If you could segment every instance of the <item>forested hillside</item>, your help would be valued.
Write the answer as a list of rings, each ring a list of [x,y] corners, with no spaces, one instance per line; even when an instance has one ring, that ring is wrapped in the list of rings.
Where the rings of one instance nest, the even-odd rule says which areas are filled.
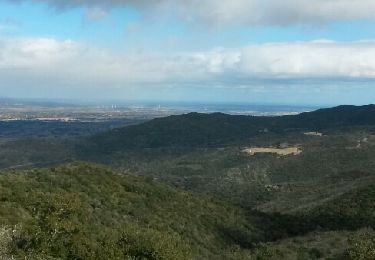
[[[289,116],[273,117],[237,116],[219,113],[207,114],[192,113],[188,114],[155,119],[138,125],[119,128],[91,137],[87,141],[81,148],[83,153],[90,153],[90,151],[104,152],[104,153],[127,149],[142,148],[179,147],[199,147],[216,146],[232,144],[241,144],[255,137],[265,135],[283,135],[289,132],[302,131],[321,131],[339,127],[338,128],[375,125],[375,105],[358,107],[352,106],[344,106],[328,109],[323,109],[312,112]]]
[[[217,200],[211,197],[195,195],[154,182],[150,179],[131,176],[117,173],[105,167],[83,163],[74,163],[55,168],[4,173],[0,174],[0,219],[2,224],[0,230],[0,255],[4,260],[11,257],[33,259],[274,259],[287,258],[292,254],[305,259],[313,259],[317,256],[331,256],[355,259],[351,254],[370,254],[366,250],[371,249],[374,234],[372,230],[365,231],[366,239],[361,240],[364,244],[359,246],[351,241],[361,233],[357,228],[373,226],[374,218],[371,210],[374,199],[372,187],[357,193],[350,205],[345,196],[302,217],[289,215],[271,214],[245,210]],[[332,218],[323,226],[328,233],[321,233],[322,241],[312,231],[321,231],[319,222],[322,212],[328,212]],[[297,241],[302,241],[307,233],[310,240],[320,241],[313,245],[298,243],[290,247],[288,237],[298,236]],[[353,210],[357,210],[364,217],[358,222],[342,223],[340,217],[351,219]],[[335,244],[335,249],[327,249],[323,241]],[[351,207],[356,200],[367,199],[355,208]],[[351,228],[351,232],[338,232],[343,227]],[[344,216],[341,207],[347,210]],[[339,236],[340,240],[334,240]]]
[[[32,259],[160,259],[221,258],[231,250],[241,244],[247,246],[265,238],[266,234],[262,227],[252,225],[243,210],[205,197],[197,196],[156,183],[149,179],[121,175],[103,167],[79,163],[75,163],[56,168],[4,173],[0,174],[0,216],[2,231],[0,253],[2,257],[10,256],[25,257]]]
[[[375,251],[375,204],[375,160],[375,137],[374,106],[357,107],[343,106],[294,116],[274,117],[233,116],[222,114],[189,114],[157,119],[137,125],[120,128],[83,138],[62,138],[57,136],[27,137],[0,140],[0,165],[3,170],[0,176],[0,256],[5,259],[12,257],[32,259],[337,259],[374,259]],[[301,153],[284,155],[272,153],[253,154],[245,152],[254,146],[259,150],[293,148],[298,149]],[[77,163],[73,161],[89,161]]]

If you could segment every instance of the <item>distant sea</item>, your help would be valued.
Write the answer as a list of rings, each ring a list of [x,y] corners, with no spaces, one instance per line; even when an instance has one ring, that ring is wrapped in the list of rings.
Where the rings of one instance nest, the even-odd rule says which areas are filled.
[[[267,116],[273,116],[292,115],[301,113],[306,112],[310,112],[321,108],[323,107],[317,106],[310,106],[288,105],[278,105],[246,104],[198,104],[166,103],[161,104],[148,104],[147,106],[152,106],[156,107],[159,106],[163,108],[169,108],[184,111],[206,113],[213,113],[218,112],[235,115],[244,115]]]
[[[287,115],[298,114],[304,112],[308,112],[316,110],[321,107],[303,106],[276,105],[234,105],[226,104],[224,105],[211,105],[202,107],[198,110],[202,112],[220,112],[229,114],[248,115],[270,116],[279,115]]]

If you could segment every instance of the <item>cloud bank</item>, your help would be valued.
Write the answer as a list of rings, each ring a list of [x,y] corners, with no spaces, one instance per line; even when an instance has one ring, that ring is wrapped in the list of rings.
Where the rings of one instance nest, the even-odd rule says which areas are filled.
[[[28,84],[44,84],[48,86],[106,87],[111,86],[124,87],[137,85],[188,84],[199,86],[214,84],[229,87],[241,86],[259,80],[266,80],[270,81],[306,79],[325,80],[337,79],[360,80],[375,79],[375,41],[364,41],[348,43],[340,43],[328,41],[273,43],[257,45],[250,45],[239,48],[231,49],[218,48],[202,52],[186,52],[167,54],[163,53],[139,52],[114,52],[108,49],[102,49],[70,40],[60,41],[50,38],[38,38],[24,39],[14,38],[12,39],[0,39],[0,84],[8,83],[13,85]]]
[[[273,25],[280,26],[305,24],[306,25],[312,25],[328,23],[343,20],[350,20],[375,19],[375,1],[371,0],[292,0],[219,0],[139,0],[108,0],[104,1],[100,0],[4,0],[10,2],[19,2],[24,1],[44,3],[52,7],[60,10],[78,7],[85,7],[95,11],[92,15],[99,16],[104,14],[106,9],[118,7],[132,7],[150,13],[154,12],[158,13],[163,12],[167,14],[176,14],[181,18],[189,22],[205,22],[209,24],[219,26],[224,25],[242,25],[246,26],[267,25]]]

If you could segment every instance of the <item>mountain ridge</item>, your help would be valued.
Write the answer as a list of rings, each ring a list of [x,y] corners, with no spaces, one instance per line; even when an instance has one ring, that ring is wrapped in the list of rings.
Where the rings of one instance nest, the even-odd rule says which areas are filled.
[[[284,134],[288,132],[319,131],[328,130],[332,128],[363,126],[371,126],[375,125],[375,105],[369,105],[365,106],[341,106],[325,109],[321,109],[311,112],[307,112],[296,115],[278,116],[262,116],[230,115],[222,113],[215,113],[207,114],[194,112],[180,115],[174,115],[162,118],[157,118],[141,124],[118,128],[89,137],[82,143],[77,148],[83,152],[93,151],[111,152],[126,149],[143,148],[180,147],[217,146],[231,144],[238,144],[249,141],[251,138],[267,134],[272,135]]]

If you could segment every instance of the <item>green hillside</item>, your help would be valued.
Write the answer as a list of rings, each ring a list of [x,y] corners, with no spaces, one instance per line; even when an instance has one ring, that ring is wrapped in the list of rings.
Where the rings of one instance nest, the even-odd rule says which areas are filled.
[[[355,107],[343,106],[294,116],[276,117],[252,117],[194,113],[157,119],[138,125],[115,129],[88,138],[78,139],[52,137],[0,139],[0,166],[4,169],[0,177],[0,258],[33,259],[288,259],[373,259],[375,244],[374,228],[375,224],[375,173],[375,137],[374,106]],[[251,154],[244,152],[245,147],[297,147],[303,152],[297,155]],[[72,160],[85,160],[106,165],[102,166],[89,163],[73,163],[52,167]],[[322,131],[322,136],[305,136],[304,131]],[[34,168],[49,165],[49,169]]]
[[[253,226],[243,210],[202,196],[196,196],[156,183],[148,179],[117,174],[106,168],[85,164],[72,164],[56,168],[4,173],[0,175],[0,218],[2,230],[0,253],[21,257],[26,256],[30,259],[50,259],[54,258],[71,259],[200,259],[218,259],[231,252],[232,248],[248,247],[260,240],[264,240],[267,236],[261,226]],[[9,230],[13,232],[6,240]]]
[[[365,187],[354,190],[346,193],[315,208],[310,211],[306,214],[316,222],[320,227],[339,230],[344,229],[354,230],[363,227],[368,227],[375,228],[375,184],[373,183]]]
[[[358,107],[352,106],[343,106],[290,116],[273,117],[238,116],[219,113],[208,114],[190,113],[188,114],[155,119],[148,122],[137,125],[114,129],[104,133],[96,135],[88,139],[82,146],[78,148],[82,154],[88,154],[94,152],[100,152],[105,153],[128,149],[143,148],[176,147],[199,147],[216,146],[232,144],[240,144],[247,141],[255,137],[267,135],[283,135],[290,132],[306,131],[327,130],[335,128],[375,125],[375,105]]]
[[[373,233],[368,233],[370,241],[361,248],[350,242],[351,237],[358,233],[341,233],[340,229],[350,228],[354,230],[368,226],[373,226],[374,198],[373,186],[357,192],[354,196],[347,194],[304,215],[295,215],[268,214],[242,209],[206,196],[195,195],[155,182],[148,178],[143,178],[120,174],[104,167],[82,163],[74,163],[51,169],[37,169],[20,172],[8,172],[0,174],[0,258],[6,259],[11,257],[33,259],[299,259],[304,255],[312,258],[318,256],[344,255],[351,260],[349,252],[368,255],[371,247]],[[317,236],[309,233],[322,228],[335,231]],[[359,222],[346,222],[358,217]],[[336,246],[328,249],[326,242]],[[323,220],[329,220],[322,226]],[[326,219],[326,211],[330,217]]]
[[[204,147],[200,148],[188,147],[173,147],[133,149],[102,154],[95,154],[89,160],[108,164],[120,171],[153,178],[192,192],[209,194],[221,199],[226,199],[247,208],[255,208],[267,212],[292,213],[305,210],[316,206],[349,191],[358,189],[370,183],[375,183],[375,176],[373,170],[375,166],[375,136],[373,130],[364,127],[350,130],[333,129],[326,131],[323,137],[306,136],[300,132],[290,133],[276,136],[268,135],[253,138],[239,146],[235,145],[224,145],[220,147]],[[298,146],[302,152],[299,156],[278,156],[267,154],[261,154],[254,156],[242,152],[242,147],[266,147],[281,145]]]

